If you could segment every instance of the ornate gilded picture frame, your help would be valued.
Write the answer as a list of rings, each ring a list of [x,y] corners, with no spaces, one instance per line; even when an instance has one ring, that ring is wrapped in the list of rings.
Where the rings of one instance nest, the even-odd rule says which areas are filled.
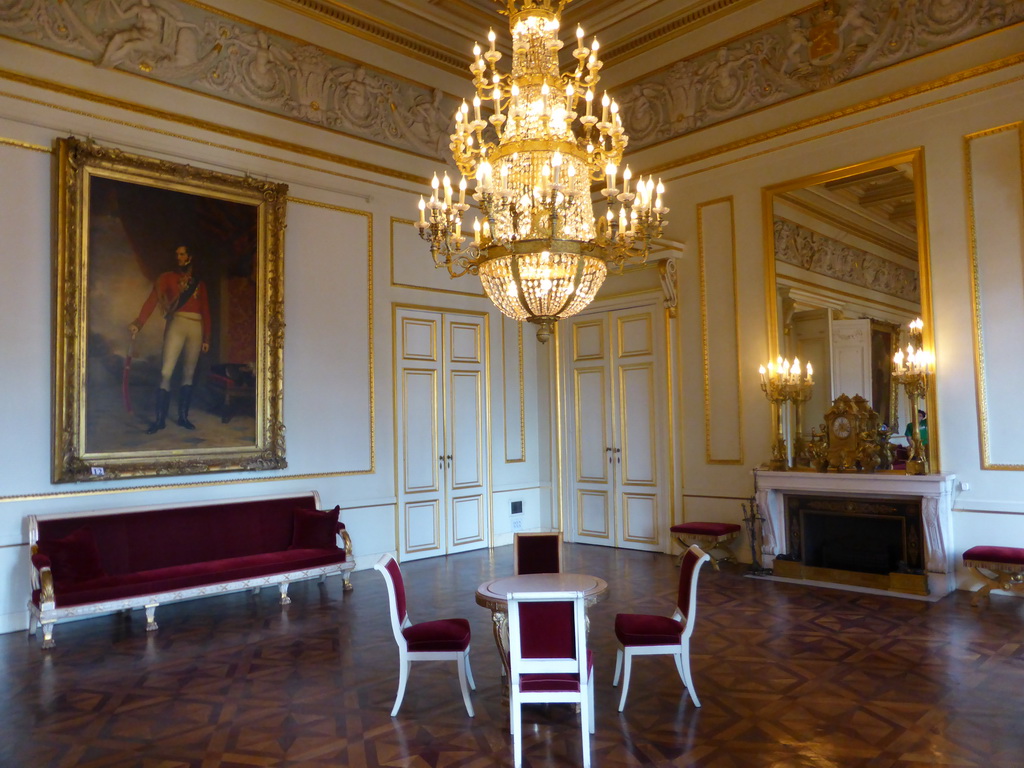
[[[280,469],[286,467],[283,419],[283,240],[288,186],[249,177],[240,177],[143,156],[71,137],[57,141],[53,420],[53,481],[62,482]]]

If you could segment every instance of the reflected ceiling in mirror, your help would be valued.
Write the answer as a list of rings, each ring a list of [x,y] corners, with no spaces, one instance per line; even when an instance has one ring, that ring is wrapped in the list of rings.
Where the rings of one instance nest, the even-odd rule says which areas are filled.
[[[806,403],[802,434],[792,436],[796,444],[808,438],[833,400],[841,394],[865,396],[884,422],[902,433],[909,418],[905,397],[901,399],[891,375],[892,354],[906,342],[906,325],[917,316],[929,320],[927,227],[923,193],[923,164],[919,149],[787,182],[764,189],[770,342],[773,354],[814,364],[816,385],[811,400]]]

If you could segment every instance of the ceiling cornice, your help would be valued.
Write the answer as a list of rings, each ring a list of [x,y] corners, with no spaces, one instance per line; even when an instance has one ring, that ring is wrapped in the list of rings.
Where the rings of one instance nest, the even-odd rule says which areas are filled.
[[[355,10],[319,0],[267,0],[273,3],[294,12],[302,14],[319,22],[424,62],[428,63],[455,74],[464,75],[467,68],[467,57],[438,47],[436,42],[420,38]]]

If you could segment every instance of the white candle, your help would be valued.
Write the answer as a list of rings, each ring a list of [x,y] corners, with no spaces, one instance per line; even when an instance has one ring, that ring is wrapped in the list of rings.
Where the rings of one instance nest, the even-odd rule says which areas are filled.
[[[459,196],[459,204],[464,206],[465,202],[465,195],[467,187],[467,182],[465,176],[463,175],[460,181],[459,188],[460,191]]]
[[[421,195],[418,203],[419,213],[419,224],[425,224],[425,201]]]
[[[592,90],[588,89],[585,95],[586,107],[586,113],[587,117],[592,116],[592,105],[594,96]]]
[[[602,99],[602,122],[607,123],[608,121],[608,111],[611,101],[606,91]]]

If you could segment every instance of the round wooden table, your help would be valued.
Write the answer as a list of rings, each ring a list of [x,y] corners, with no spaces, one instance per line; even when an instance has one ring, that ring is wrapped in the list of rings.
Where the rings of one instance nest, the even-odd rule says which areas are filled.
[[[509,679],[510,670],[507,616],[507,594],[519,592],[580,592],[584,594],[587,608],[603,598],[608,588],[607,582],[601,578],[584,574],[562,573],[544,573],[500,577],[480,584],[476,592],[476,603],[492,611],[493,635],[504,667],[505,679]]]

